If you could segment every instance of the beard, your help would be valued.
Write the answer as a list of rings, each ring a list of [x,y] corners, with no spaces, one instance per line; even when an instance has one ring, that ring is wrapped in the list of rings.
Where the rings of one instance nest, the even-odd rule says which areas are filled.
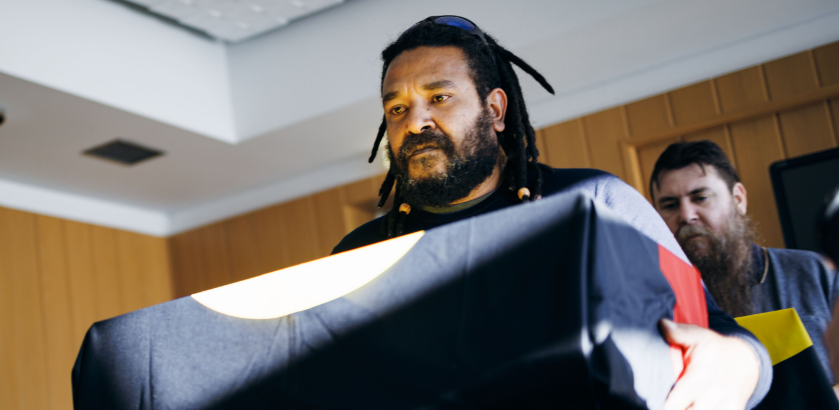
[[[697,267],[708,290],[721,309],[735,317],[752,314],[752,298],[750,287],[755,284],[754,277],[754,264],[751,248],[755,235],[750,218],[735,212],[728,222],[728,228],[724,234],[720,235],[702,226],[692,225],[683,226],[675,236],[691,262]]]
[[[499,159],[499,151],[497,139],[489,111],[485,108],[479,115],[474,124],[464,137],[459,147],[456,147],[451,137],[440,130],[428,130],[406,138],[398,153],[394,154],[389,146],[387,152],[400,192],[405,202],[414,207],[441,207],[468,196],[472,190],[487,179],[492,173]],[[426,154],[412,161],[411,155],[418,150],[427,148],[438,148],[441,153]],[[442,167],[442,172],[437,170]]]

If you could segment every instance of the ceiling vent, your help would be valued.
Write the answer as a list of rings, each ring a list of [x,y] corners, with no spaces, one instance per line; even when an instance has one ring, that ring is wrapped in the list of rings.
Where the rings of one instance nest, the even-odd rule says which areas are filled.
[[[163,154],[163,152],[158,150],[148,148],[126,141],[118,139],[99,146],[94,147],[83,152],[84,154],[120,163],[126,165],[134,165],[138,163]]]

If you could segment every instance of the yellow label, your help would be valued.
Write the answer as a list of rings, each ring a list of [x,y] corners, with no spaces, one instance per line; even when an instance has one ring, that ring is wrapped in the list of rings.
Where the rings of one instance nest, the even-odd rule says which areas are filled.
[[[794,308],[780,310],[741,317],[735,319],[740,325],[754,334],[757,338],[768,350],[773,366],[799,353],[812,345],[812,341]]]

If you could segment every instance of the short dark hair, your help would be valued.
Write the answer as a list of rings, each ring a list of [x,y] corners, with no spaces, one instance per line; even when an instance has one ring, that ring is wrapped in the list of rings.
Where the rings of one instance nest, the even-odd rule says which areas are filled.
[[[655,200],[653,193],[653,186],[659,187],[659,178],[662,172],[681,169],[693,164],[698,164],[705,172],[705,166],[713,166],[721,177],[726,183],[729,189],[733,189],[735,184],[741,182],[740,178],[724,151],[715,143],[709,140],[702,140],[691,142],[680,142],[669,145],[660,156],[656,162],[650,180],[649,187],[651,199]]]
[[[431,17],[416,24],[404,32],[382,51],[383,64],[381,78],[382,83],[392,61],[402,53],[422,47],[455,47],[461,50],[467,63],[470,76],[474,83],[480,100],[485,103],[487,97],[494,88],[501,88],[508,95],[508,105],[505,120],[505,130],[497,133],[498,141],[507,159],[504,175],[508,190],[516,191],[526,186],[535,200],[541,196],[542,171],[552,172],[551,168],[538,163],[538,154],[535,132],[530,122],[518,78],[513,69],[514,64],[530,75],[551,94],[555,93],[544,77],[518,57],[504,48],[492,37],[484,32],[486,42],[477,36],[457,27],[434,23]],[[391,167],[379,192],[380,198],[379,207],[383,206],[394,186],[396,187],[393,207],[383,220],[383,232],[389,237],[402,235],[402,219],[399,209],[403,200],[400,190],[400,183],[392,170],[395,165],[391,163]],[[388,125],[383,117],[369,160],[373,162]],[[528,181],[527,169],[535,171],[535,180]]]

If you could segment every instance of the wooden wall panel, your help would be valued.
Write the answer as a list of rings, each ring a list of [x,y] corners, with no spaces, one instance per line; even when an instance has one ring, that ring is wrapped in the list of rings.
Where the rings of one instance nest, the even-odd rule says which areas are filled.
[[[550,161],[547,150],[547,147],[543,130],[535,130],[535,134],[536,144],[539,155],[538,160],[543,163],[548,164]]]
[[[551,166],[559,168],[588,168],[592,166],[581,119],[576,119],[571,121],[565,122],[551,126],[541,130],[542,135],[544,136],[548,161],[541,161]]]
[[[79,347],[89,326],[97,320],[98,316],[96,303],[90,303],[96,300],[96,284],[93,261],[93,253],[91,247],[91,229],[90,225],[72,221],[64,221],[65,245],[69,286],[71,294],[71,311],[73,312],[74,344]]]
[[[642,178],[643,188],[642,192],[649,201],[652,197],[649,189],[649,184],[655,164],[662,152],[671,144],[679,141],[679,138],[675,137],[670,139],[646,145],[642,148],[638,148],[639,163]]]
[[[664,129],[669,128],[673,125],[668,96],[663,94],[625,105],[629,128],[630,138],[652,133]]]
[[[839,83],[839,42],[813,49],[813,52],[819,77],[819,82],[822,87]]]
[[[779,113],[779,122],[787,157],[795,157],[818,151],[835,147],[834,136],[829,121],[828,111],[825,107],[825,101],[817,104],[785,112]]]
[[[144,274],[146,269],[144,262],[144,256],[134,250],[143,247],[136,234],[125,232],[116,232],[116,238],[117,260],[118,271],[120,276],[121,293],[123,305],[127,311],[132,311],[145,307],[148,299],[148,289],[143,286]]]
[[[715,79],[721,111],[725,113],[735,112],[747,108],[762,104],[768,101],[768,97],[761,67],[757,66],[731,73]]]
[[[591,156],[591,167],[606,171],[623,178],[625,174],[623,155],[621,151],[620,141],[628,137],[627,125],[623,112],[623,107],[617,107],[589,115],[582,118],[584,130],[588,145],[588,151]]]
[[[279,209],[275,207],[271,207],[255,212],[253,216],[257,222],[254,227],[258,244],[260,266],[254,274],[257,275],[277,270],[290,265],[289,258],[283,245],[283,241],[287,234],[287,230],[282,220]],[[232,237],[227,240],[236,239]]]
[[[15,359],[17,352],[17,345],[12,331],[2,331],[0,335],[0,408],[7,409],[19,409],[19,383],[17,377],[17,365]],[[5,266],[0,263],[0,328],[5,329],[14,329],[14,320],[13,313],[15,308],[13,302],[13,295],[14,291],[11,273],[7,272]],[[0,212],[5,212],[1,207]]]
[[[44,310],[45,357],[47,362],[47,383],[51,409],[72,409],[72,393],[69,375],[77,353],[77,347],[71,343],[74,339],[72,312],[67,308],[71,305],[64,243],[65,239],[62,220],[52,217],[37,215],[36,218],[41,294]]]
[[[169,238],[169,244],[171,259],[172,272],[177,273],[173,275],[174,296],[180,297],[195,293],[202,289],[201,283],[205,281],[206,273],[204,268],[205,262],[203,255],[203,244],[196,229]]]
[[[260,254],[259,250],[265,246],[259,242],[254,225],[261,222],[259,218],[248,215],[233,218],[223,222],[226,246],[229,256],[230,278],[231,282],[240,281],[265,272],[260,272],[262,265],[260,262]]]
[[[348,184],[339,188],[339,192],[341,196],[343,204],[343,217],[345,225],[345,232],[350,232],[359,226],[369,221],[375,217],[375,212],[376,206],[379,200],[378,193],[381,182],[377,183],[370,179],[366,179],[354,183]]]
[[[151,237],[24,212],[0,208],[0,326],[11,331],[0,332],[0,409],[72,409],[71,370],[85,333],[94,322],[172,298],[171,275],[166,239]]]
[[[34,214],[5,209],[0,209],[0,234],[0,271],[7,280],[10,292],[6,296],[11,300],[11,333],[11,342],[15,349],[13,357],[13,376],[17,381],[18,407],[26,409],[41,409],[49,407],[49,402],[46,354],[43,320],[43,309],[39,277],[37,247]]]
[[[680,125],[691,124],[714,117],[720,114],[714,83],[711,81],[705,81],[670,92],[669,94],[675,125]]]
[[[291,265],[295,265],[316,259],[322,256],[320,253],[320,244],[317,237],[317,232],[314,230],[315,224],[312,206],[313,199],[310,197],[306,197],[283,204],[281,214],[285,225],[288,231],[288,235],[284,244]]]
[[[314,195],[314,203],[318,236],[319,240],[319,255],[327,255],[331,253],[333,248],[346,234],[343,217],[343,209],[340,191],[337,187]]]
[[[783,149],[774,116],[738,123],[731,126],[731,136],[735,151],[741,179],[747,191],[748,200],[748,211],[761,237],[759,243],[764,246],[783,248],[784,246],[777,209],[775,205],[768,168],[771,163],[784,158]]]
[[[162,303],[173,299],[173,291],[171,269],[171,260],[166,239],[144,235],[136,234],[131,234],[135,236],[138,247],[132,252],[139,254],[143,262],[143,272],[141,289],[143,289],[146,297],[144,307]]]
[[[813,64],[811,52],[803,52],[794,55],[769,62],[764,65],[765,69],[766,78],[770,99],[774,100],[816,90],[819,87],[817,81],[815,68]]]
[[[122,294],[126,291],[125,286],[121,281],[117,258],[116,237],[113,229],[95,226],[90,226],[91,248],[96,250],[92,255],[92,270],[95,281],[95,294],[100,296],[96,298],[96,316],[102,318],[113,317],[129,311]]]

